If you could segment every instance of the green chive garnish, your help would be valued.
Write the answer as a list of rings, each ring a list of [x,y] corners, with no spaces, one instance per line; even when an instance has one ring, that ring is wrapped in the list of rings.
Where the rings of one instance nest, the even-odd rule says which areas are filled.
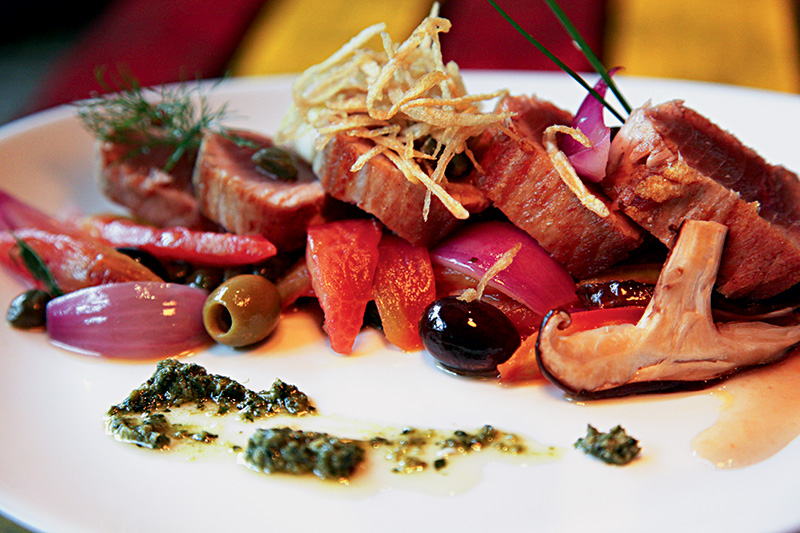
[[[527,40],[576,81],[615,116],[621,122],[625,122],[623,116],[612,106],[590,85],[578,74],[564,63],[524,29],[515,21],[493,0],[488,0],[498,13]],[[628,106],[624,102],[623,106]]]
[[[556,16],[562,25],[582,51],[584,55],[596,71],[604,80],[621,104],[627,113],[631,113],[631,108],[619,90],[603,64],[597,57],[577,30],[577,29],[555,0],[545,0],[551,10]]]

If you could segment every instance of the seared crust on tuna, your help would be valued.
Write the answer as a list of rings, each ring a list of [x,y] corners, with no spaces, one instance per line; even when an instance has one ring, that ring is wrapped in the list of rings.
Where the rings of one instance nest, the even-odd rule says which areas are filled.
[[[212,225],[201,216],[193,192],[191,178],[197,152],[187,152],[169,172],[163,170],[174,149],[170,146],[149,148],[147,152],[139,152],[140,146],[98,141],[95,146],[95,175],[101,189],[106,197],[130,210],[132,214],[150,223],[160,226],[183,226],[194,229],[206,229]]]
[[[717,221],[728,226],[729,232],[717,280],[717,291],[731,298],[765,298],[776,294],[800,282],[800,183],[797,176],[783,167],[771,165],[732,135],[677,100],[655,106],[647,105],[634,111],[613,141],[606,180],[603,187],[618,207],[669,247],[673,245],[682,222],[686,219]]]
[[[373,157],[358,171],[354,172],[350,170],[358,158],[372,147],[370,141],[340,134],[329,141],[315,162],[315,168],[326,192],[335,198],[355,205],[379,219],[385,226],[401,237],[414,244],[425,247],[433,246],[462,222],[453,216],[437,198],[432,197],[427,222],[423,217],[423,207],[427,189],[420,183],[412,183],[387,157],[380,155]],[[480,212],[488,206],[486,198],[470,183],[450,182],[444,185],[445,190],[471,213]]]
[[[310,223],[321,221],[321,214],[326,202],[326,196],[321,185],[312,172],[309,165],[297,158],[298,173],[295,181],[287,182],[258,169],[252,158],[258,147],[268,147],[274,145],[270,138],[252,132],[230,131],[226,137],[218,133],[208,132],[204,135],[193,178],[195,193],[202,213],[232,233],[261,235],[267,238],[281,251],[303,248],[306,238],[306,229]],[[232,135],[253,144],[247,145],[231,142]]]
[[[588,210],[562,180],[542,144],[543,131],[553,124],[569,124],[572,117],[568,112],[534,97],[504,97],[498,104],[499,111],[513,111],[518,114],[509,121],[509,129],[519,138],[514,138],[501,128],[489,128],[478,140],[475,149],[482,172],[476,176],[476,185],[514,224],[527,232],[575,277],[585,278],[623,259],[642,242],[642,231],[624,215],[609,205],[610,215],[603,218]],[[589,189],[606,204],[611,204],[601,191]]]

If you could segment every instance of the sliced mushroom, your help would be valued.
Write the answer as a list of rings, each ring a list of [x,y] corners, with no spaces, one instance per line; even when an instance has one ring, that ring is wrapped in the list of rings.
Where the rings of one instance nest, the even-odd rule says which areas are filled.
[[[733,322],[714,324],[711,312],[711,295],[719,266],[727,228],[715,222],[685,221],[679,238],[657,282],[653,297],[638,323],[609,326],[570,334],[562,332],[572,321],[566,311],[552,310],[545,319],[537,341],[537,360],[545,376],[568,393],[584,397],[605,397],[637,392],[657,391],[714,380],[745,367],[770,363],[782,358],[792,346],[800,342],[800,325],[778,326],[761,322]]]

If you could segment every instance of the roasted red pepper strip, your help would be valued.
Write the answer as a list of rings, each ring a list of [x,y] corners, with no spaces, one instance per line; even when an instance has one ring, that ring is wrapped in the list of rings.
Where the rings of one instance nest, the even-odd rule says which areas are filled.
[[[15,236],[25,242],[44,262],[60,289],[65,293],[79,289],[109,283],[129,281],[161,281],[159,277],[134,260],[108,247],[90,240],[74,236],[53,233],[38,229],[19,229],[13,233],[6,231],[0,233],[0,263],[27,280],[34,281],[20,258]]]
[[[424,310],[436,297],[433,269],[427,249],[412,244],[399,237],[388,234],[383,236],[378,248],[379,256],[373,282],[373,296],[380,315],[384,333],[389,342],[405,351],[419,350],[423,347],[419,334],[419,320]]]
[[[378,258],[378,247],[381,237],[381,229],[376,221],[359,219],[333,222],[308,228],[306,260],[313,288],[324,314],[324,328],[328,335],[333,351],[348,355],[352,350],[355,339],[361,329],[366,306],[372,297],[372,281]]]
[[[276,254],[276,247],[268,240],[262,236],[241,235],[191,230],[183,227],[161,228],[139,224],[132,220],[111,215],[101,215],[83,218],[76,223],[80,228],[92,237],[112,247],[134,247],[148,252],[158,258],[168,260],[181,260],[197,265],[224,267],[231,267],[257,263],[263,261]]]
[[[632,306],[626,307],[584,310],[571,312],[572,322],[566,331],[574,332],[595,329],[600,327],[621,324],[636,324],[644,312],[645,307]],[[533,334],[525,340],[509,360],[498,366],[501,383],[510,383],[545,379],[542,375],[536,360],[535,345],[539,334]]]

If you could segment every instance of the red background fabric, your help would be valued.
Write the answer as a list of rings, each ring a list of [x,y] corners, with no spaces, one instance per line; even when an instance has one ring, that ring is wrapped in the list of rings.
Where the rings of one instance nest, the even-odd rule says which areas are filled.
[[[92,92],[101,90],[94,71],[101,66],[112,70],[122,67],[146,86],[202,78],[214,78],[224,75],[229,61],[259,9],[269,0],[230,0],[226,2],[191,0],[114,0],[90,26],[77,43],[54,67],[33,99],[31,112],[91,96]],[[445,59],[456,61],[462,69],[501,69],[552,70],[558,68],[519,34],[484,0],[448,0],[442,4],[441,14],[453,21],[452,31],[441,38]],[[589,65],[544,3],[527,0],[505,0],[499,4],[523,27],[575,70],[589,70]],[[604,0],[561,0],[560,4],[593,49],[601,54],[605,4]]]

